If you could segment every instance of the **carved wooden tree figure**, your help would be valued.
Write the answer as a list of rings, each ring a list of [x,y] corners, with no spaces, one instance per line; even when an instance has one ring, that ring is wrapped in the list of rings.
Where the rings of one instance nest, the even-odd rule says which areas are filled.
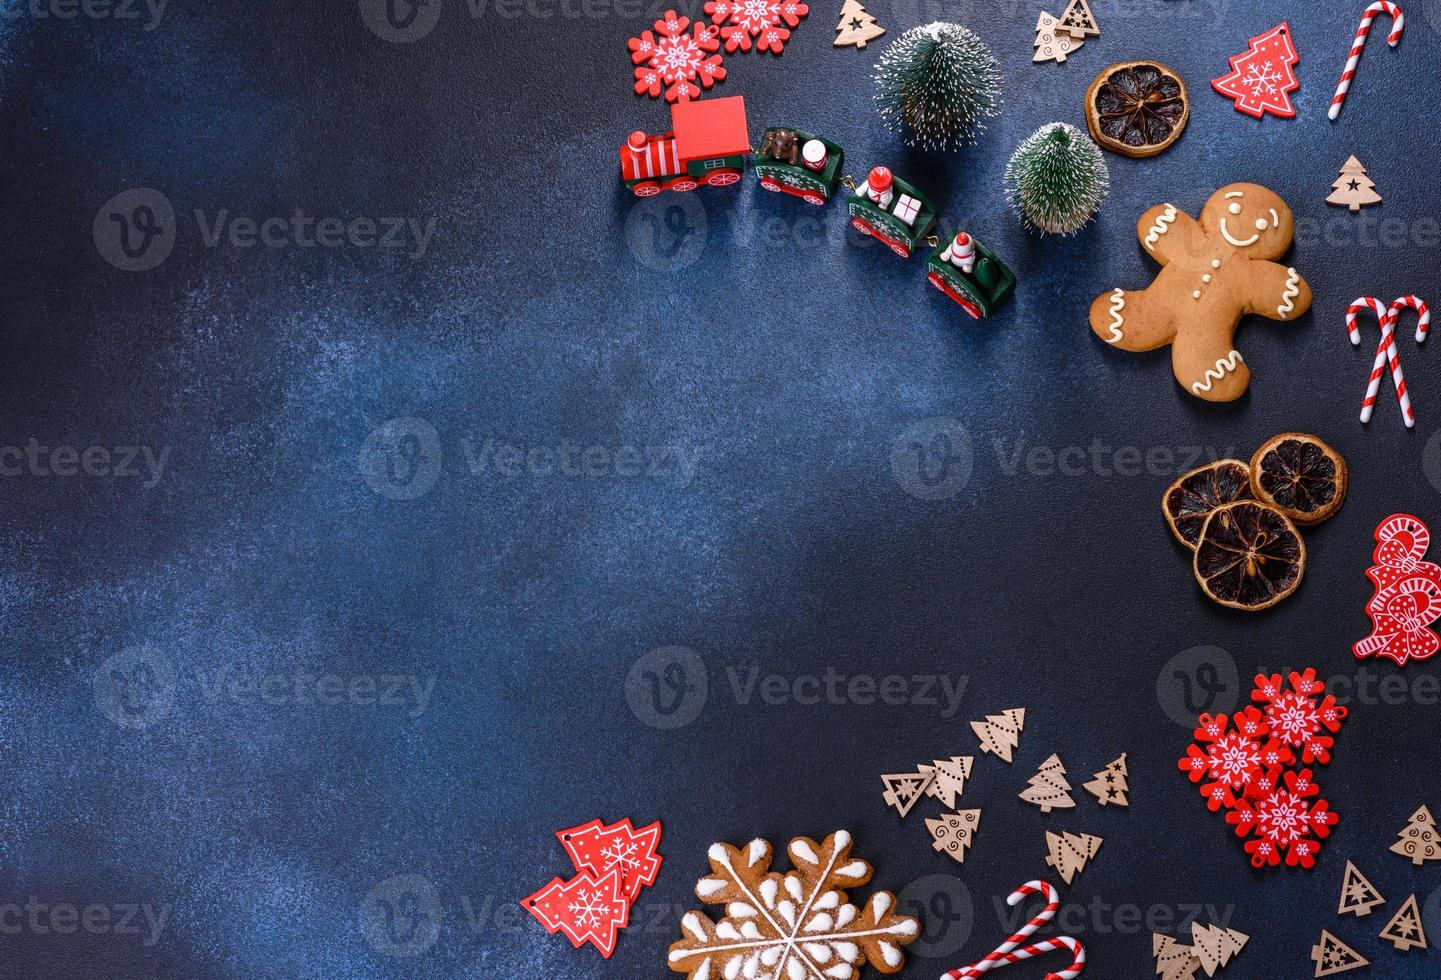
[[[959,863],[964,863],[967,851],[974,842],[975,833],[978,828],[981,810],[971,809],[943,815],[938,819],[927,819],[926,823],[933,839],[933,850],[946,853]]]
[[[1083,39],[1060,29],[1056,18],[1043,10],[1039,15],[1034,43],[1035,51],[1033,62],[1055,61],[1059,63],[1066,61],[1068,56],[1083,45]]]
[[[1422,949],[1427,948],[1427,941],[1416,897],[1413,893],[1382,931],[1379,937],[1392,943],[1398,951],[1405,952],[1418,947]]]
[[[1071,0],[1070,4],[1062,16],[1058,25],[1059,29],[1068,32],[1079,39],[1085,36],[1100,36],[1100,31],[1095,18],[1086,0]]]
[[[1327,203],[1347,207],[1353,212],[1359,212],[1363,206],[1381,203],[1383,199],[1376,191],[1374,182],[1358,159],[1353,154],[1340,169],[1340,176],[1332,184],[1333,193],[1326,198]]]
[[[1316,964],[1315,978],[1319,978],[1338,974],[1369,965],[1369,961],[1325,930],[1323,929],[1317,945],[1313,946],[1310,957]]]
[[[1159,934],[1153,934],[1153,955],[1156,961],[1156,972],[1161,980],[1194,980],[1195,975],[1201,968],[1201,963],[1192,947],[1180,943],[1172,937]]]
[[[1228,965],[1232,958],[1241,951],[1250,937],[1235,930],[1192,922],[1193,947],[1207,976],[1214,976],[1219,969]]]
[[[1072,808],[1076,805],[1069,793],[1071,786],[1066,778],[1066,770],[1057,755],[1053,754],[1041,766],[1037,774],[1030,779],[1027,788],[1019,794],[1021,799],[1036,805],[1045,813],[1049,813],[1055,808]]]
[[[925,794],[934,777],[934,771],[882,775],[885,788],[883,799],[886,804],[896,809],[902,818],[906,817],[914,806]]]
[[[1413,814],[1407,827],[1398,835],[1399,840],[1389,848],[1394,853],[1410,858],[1414,865],[1420,865],[1427,861],[1441,860],[1441,837],[1438,832],[1435,820],[1428,808],[1423,805]]]
[[[935,760],[932,767],[921,767],[922,771],[934,769],[934,780],[926,790],[926,795],[939,799],[945,808],[954,809],[956,799],[963,794],[965,782],[970,777],[975,757],[952,757],[947,760]]]
[[[858,0],[845,0],[836,29],[837,35],[833,46],[854,46],[858,48],[865,48],[868,42],[886,34],[885,29],[879,26],[875,19]]]
[[[1092,835],[1064,833],[1058,834],[1047,831],[1046,836],[1048,854],[1046,858],[1047,865],[1056,869],[1067,885],[1071,884],[1073,879],[1096,853],[1103,842],[1101,838]]]
[[[1374,907],[1384,904],[1385,899],[1352,862],[1347,860],[1338,915],[1353,914],[1359,917],[1368,915]]]
[[[1007,763],[1011,763],[1013,750],[1017,747],[1019,736],[1024,728],[1025,708],[1009,709],[999,715],[990,715],[983,721],[972,721],[971,726],[980,741],[982,751],[994,754]]]
[[[1120,757],[1109,764],[1101,771],[1096,773],[1094,779],[1084,784],[1084,788],[1094,796],[1103,807],[1112,804],[1125,807],[1129,805],[1127,795],[1128,789],[1126,757],[1124,752]]]

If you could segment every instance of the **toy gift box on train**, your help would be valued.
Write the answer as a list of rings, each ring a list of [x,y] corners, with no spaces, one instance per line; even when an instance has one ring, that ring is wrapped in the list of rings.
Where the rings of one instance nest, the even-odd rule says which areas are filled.
[[[962,230],[943,243],[933,233],[938,211],[924,194],[883,167],[873,168],[860,186],[841,174],[844,156],[841,146],[812,133],[775,126],[765,131],[754,168],[763,189],[791,194],[817,206],[825,204],[841,182],[853,191],[846,206],[855,230],[885,243],[897,254],[908,258],[922,243],[934,247],[928,262],[928,280],[975,318],[987,317],[1006,302],[1015,290],[1016,278],[1004,262]],[[622,180],[636,196],[651,197],[664,190],[687,192],[703,185],[722,186],[737,184],[752,151],[742,96],[672,104],[672,131],[659,136],[633,131],[619,151]]]

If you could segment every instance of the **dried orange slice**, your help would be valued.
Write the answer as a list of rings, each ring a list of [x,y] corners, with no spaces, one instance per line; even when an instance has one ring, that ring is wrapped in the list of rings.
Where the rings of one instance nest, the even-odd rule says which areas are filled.
[[[1252,498],[1251,473],[1247,463],[1232,459],[1223,459],[1185,473],[1169,487],[1162,498],[1162,511],[1173,534],[1185,545],[1194,551],[1206,519],[1217,507],[1240,500]]]
[[[1194,555],[1193,571],[1203,590],[1214,601],[1230,608],[1252,611],[1268,608],[1295,592],[1303,576],[1306,562],[1305,546],[1295,526],[1279,509],[1258,501],[1241,501],[1216,508],[1206,520]]]
[[[1096,77],[1087,92],[1086,107],[1088,127],[1094,139],[1103,148],[1134,158],[1148,157],[1161,153],[1176,141],[1187,124],[1190,106],[1187,87],[1178,74],[1167,66],[1151,61],[1134,61],[1109,66]]]
[[[1255,497],[1275,506],[1294,522],[1306,526],[1318,524],[1332,517],[1343,504],[1347,492],[1348,472],[1344,459],[1323,441],[1312,435],[1300,433],[1283,433],[1264,443],[1251,459],[1251,488]]]

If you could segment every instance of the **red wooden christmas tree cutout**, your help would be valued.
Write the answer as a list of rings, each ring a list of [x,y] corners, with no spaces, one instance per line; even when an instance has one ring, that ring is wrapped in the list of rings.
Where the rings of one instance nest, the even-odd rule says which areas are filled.
[[[1400,952],[1407,952],[1414,948],[1427,949],[1427,941],[1416,897],[1413,893],[1386,926],[1380,934],[1380,938],[1387,940]]]
[[[639,830],[635,830],[628,818],[607,827],[597,820],[556,833],[558,838],[569,855],[577,871],[590,873],[600,879],[613,868],[619,868],[622,875],[624,895],[629,902],[634,902],[643,887],[653,884],[660,870],[662,858],[657,852],[661,836],[661,824],[657,822]]]
[[[577,949],[589,941],[608,959],[614,951],[619,930],[628,924],[630,905],[623,895],[620,869],[614,868],[606,875],[599,878],[583,872],[566,883],[558,878],[520,903],[552,934],[562,932]]]
[[[1316,964],[1314,977],[1318,978],[1335,975],[1369,965],[1369,961],[1325,930],[1323,928],[1318,944],[1311,950],[1311,958]]]
[[[1358,917],[1366,916],[1377,906],[1385,903],[1385,899],[1352,862],[1347,860],[1338,912],[1338,915],[1352,914]]]
[[[1287,22],[1252,39],[1248,51],[1230,58],[1231,72],[1211,82],[1216,91],[1235,100],[1235,109],[1259,119],[1267,112],[1282,118],[1294,118],[1296,111],[1290,99],[1290,93],[1300,88],[1294,69],[1299,59]]]

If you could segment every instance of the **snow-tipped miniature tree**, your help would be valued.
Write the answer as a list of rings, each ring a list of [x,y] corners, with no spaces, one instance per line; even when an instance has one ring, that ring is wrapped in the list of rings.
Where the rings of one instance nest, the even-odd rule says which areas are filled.
[[[1066,234],[1076,231],[1094,217],[1109,190],[1109,172],[1100,150],[1087,136],[1069,124],[1057,122],[1042,127],[1021,143],[1009,161],[1005,174],[1005,191],[1010,203],[1028,229],[1036,232]]]
[[[1001,107],[1001,72],[994,56],[983,40],[966,27],[938,21],[908,30],[884,48],[875,72],[877,106],[888,127],[903,134],[907,143],[927,148],[951,148],[973,141],[984,129],[985,120],[995,116]]]

